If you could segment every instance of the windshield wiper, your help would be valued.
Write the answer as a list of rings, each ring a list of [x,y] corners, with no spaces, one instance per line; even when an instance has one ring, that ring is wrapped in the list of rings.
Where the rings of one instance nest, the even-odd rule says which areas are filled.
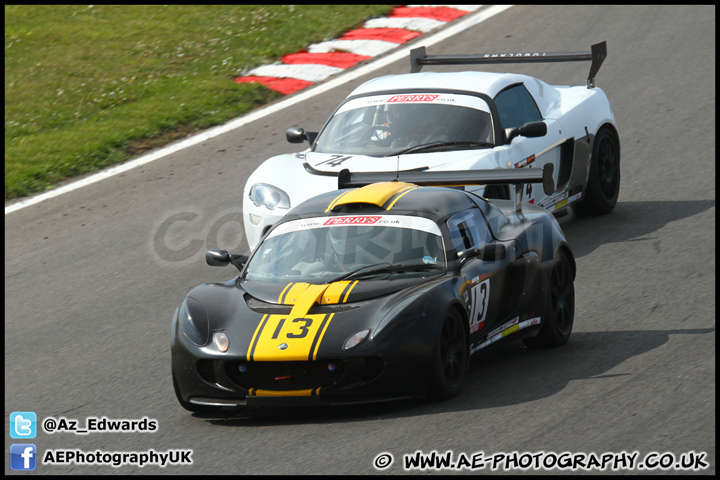
[[[480,142],[458,141],[449,142],[445,141],[439,141],[425,144],[417,145],[401,151],[397,153],[397,155],[411,153],[436,148],[452,146],[472,147],[491,148],[496,145],[486,142]]]
[[[387,263],[383,264],[368,265],[346,273],[325,283],[328,284],[358,276],[364,276],[385,273],[396,273],[410,271],[414,271],[426,269],[437,269],[444,270],[444,267],[436,265],[423,263],[409,264],[392,264]],[[371,267],[378,267],[369,270],[365,270]]]

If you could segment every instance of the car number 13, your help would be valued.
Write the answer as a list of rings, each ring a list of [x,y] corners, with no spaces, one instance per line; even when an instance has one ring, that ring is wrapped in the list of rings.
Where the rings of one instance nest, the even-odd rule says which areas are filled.
[[[487,314],[489,301],[490,287],[490,280],[488,278],[482,282],[473,286],[470,293],[471,297],[470,328],[470,333],[473,333],[482,328]]]
[[[281,360],[312,360],[316,355],[323,336],[334,314],[327,315],[321,314],[314,314],[303,317],[293,318],[287,315],[267,315],[263,317],[252,338],[247,356],[248,360],[262,360],[266,361]]]

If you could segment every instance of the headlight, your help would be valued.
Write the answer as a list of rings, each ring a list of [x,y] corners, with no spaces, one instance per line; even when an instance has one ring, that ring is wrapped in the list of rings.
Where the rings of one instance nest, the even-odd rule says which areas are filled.
[[[194,344],[199,346],[203,346],[207,344],[209,339],[209,321],[206,312],[201,303],[191,297],[187,297],[181,306],[178,313],[180,327],[185,336]]]
[[[273,210],[277,208],[288,209],[290,208],[290,203],[289,196],[283,191],[271,185],[259,183],[252,185],[249,196],[255,206],[266,206],[268,209]]]
[[[213,342],[216,347],[222,352],[226,352],[229,347],[229,339],[226,333],[222,331],[218,331],[213,334]]]
[[[348,350],[354,347],[363,341],[367,337],[371,330],[366,329],[356,333],[347,339],[342,347],[346,350]]]

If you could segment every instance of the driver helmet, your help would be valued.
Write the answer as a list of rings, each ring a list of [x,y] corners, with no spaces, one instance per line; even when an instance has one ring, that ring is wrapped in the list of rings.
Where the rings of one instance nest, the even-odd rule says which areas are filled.
[[[411,123],[413,123],[417,120],[416,116],[420,113],[420,106],[411,104],[402,104],[388,105],[388,111],[387,118],[390,126],[406,126]]]
[[[367,243],[373,235],[374,226],[361,226],[351,225],[349,226],[335,226],[330,229],[330,241],[333,251],[338,255],[343,257],[357,253],[358,249],[367,245]]]

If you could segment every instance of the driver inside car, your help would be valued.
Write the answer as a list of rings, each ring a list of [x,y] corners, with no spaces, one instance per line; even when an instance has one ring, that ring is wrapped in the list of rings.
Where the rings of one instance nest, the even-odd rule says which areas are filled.
[[[428,133],[425,128],[421,128],[422,112],[419,106],[403,104],[404,105],[393,105],[389,107],[387,116],[389,131],[390,147],[411,147],[419,144],[423,138]]]
[[[325,272],[344,273],[365,266],[386,262],[391,263],[394,253],[393,245],[397,246],[397,229],[374,226],[337,226],[327,229],[319,230],[315,232],[327,232],[325,252],[316,252],[315,257],[311,262],[305,261],[307,257],[293,267],[293,270],[297,271],[302,275],[311,275]],[[316,245],[322,245],[323,242],[318,241]]]
[[[447,129],[443,125],[437,126],[432,123],[438,120],[429,114],[433,108],[430,106],[410,104],[389,105],[387,115],[389,131],[390,146],[394,148],[410,148],[416,146],[438,141],[448,141]]]

